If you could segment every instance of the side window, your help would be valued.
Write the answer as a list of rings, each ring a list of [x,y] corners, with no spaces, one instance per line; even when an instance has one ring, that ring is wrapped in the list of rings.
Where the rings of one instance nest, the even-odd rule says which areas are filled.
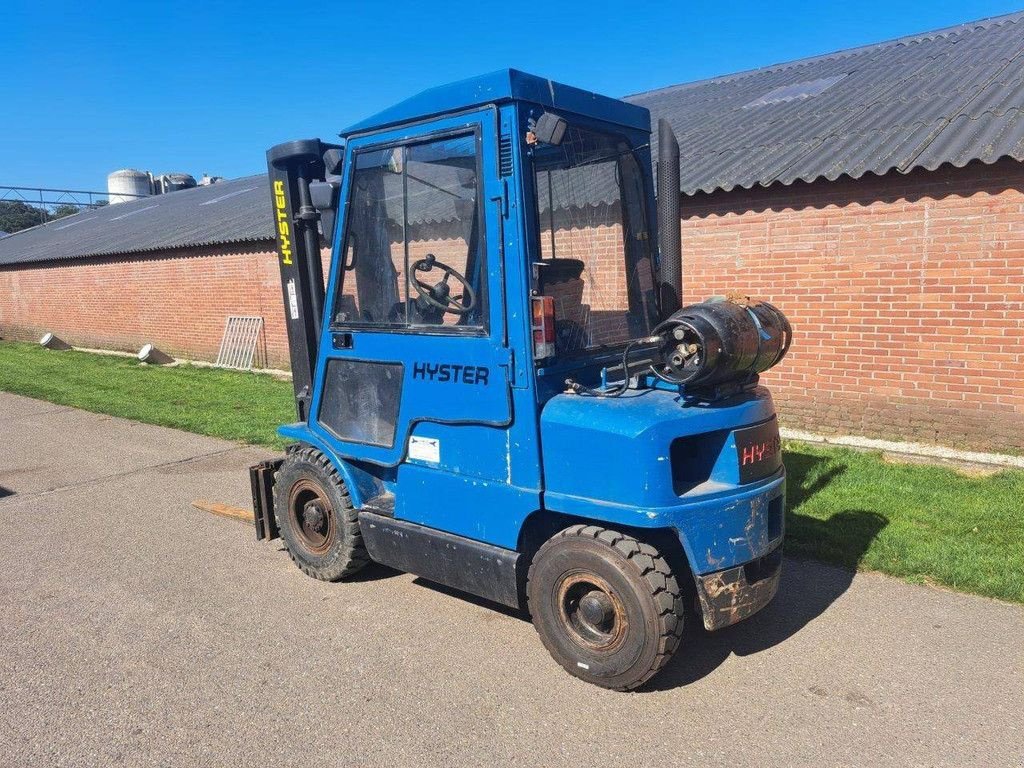
[[[360,152],[356,155],[351,188],[341,287],[335,310],[335,322],[346,324],[392,325],[405,323],[406,291],[403,230],[404,206],[402,163],[404,148]]]
[[[341,286],[335,308],[335,323],[343,325],[367,325],[407,328],[438,326],[482,328],[486,314],[486,275],[480,204],[477,139],[473,133],[431,141],[357,153],[351,190]]]

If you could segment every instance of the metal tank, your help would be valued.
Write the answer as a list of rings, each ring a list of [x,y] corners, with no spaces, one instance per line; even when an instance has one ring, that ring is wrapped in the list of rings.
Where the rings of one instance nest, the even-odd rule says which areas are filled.
[[[158,180],[159,184],[160,193],[165,194],[197,186],[197,182],[192,175],[184,173],[168,173],[160,176]]]
[[[663,337],[663,368],[658,372],[661,377],[691,387],[702,387],[742,380],[753,381],[756,375],[769,369],[781,361],[788,351],[792,340],[792,328],[786,316],[770,303],[739,296],[715,298],[679,309],[654,330]]]
[[[110,205],[129,201],[153,194],[153,181],[150,173],[134,169],[121,169],[108,174],[107,182],[108,198]]]

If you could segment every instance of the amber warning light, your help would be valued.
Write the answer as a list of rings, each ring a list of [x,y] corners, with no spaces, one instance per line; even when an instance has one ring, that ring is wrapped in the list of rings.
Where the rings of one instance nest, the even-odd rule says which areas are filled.
[[[534,296],[532,300],[532,322],[531,326],[534,356],[535,360],[542,360],[555,355],[555,313],[553,296]]]

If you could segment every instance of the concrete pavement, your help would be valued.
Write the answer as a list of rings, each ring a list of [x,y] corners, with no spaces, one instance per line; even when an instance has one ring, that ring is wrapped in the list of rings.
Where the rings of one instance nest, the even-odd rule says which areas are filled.
[[[0,757],[0,766],[213,765],[702,765],[1021,766],[1024,760],[1024,608],[805,562],[786,561],[780,596],[760,616],[714,635],[689,627],[681,652],[650,689],[626,695],[588,686],[564,674],[545,652],[529,623],[515,614],[375,566],[347,584],[324,584],[304,577],[275,544],[257,544],[250,527],[191,508],[196,498],[248,506],[247,466],[266,452],[177,431],[142,425],[0,393]]]

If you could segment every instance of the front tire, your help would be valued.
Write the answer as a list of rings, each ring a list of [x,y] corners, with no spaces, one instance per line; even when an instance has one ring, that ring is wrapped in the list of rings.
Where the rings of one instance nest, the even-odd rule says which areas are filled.
[[[550,654],[571,674],[596,685],[617,690],[629,690],[638,687],[660,671],[676,651],[682,634],[684,610],[678,583],[666,561],[655,547],[616,531],[593,526],[575,525],[550,538],[536,553],[528,575],[527,598],[534,625]]]
[[[287,456],[275,476],[274,495],[274,509],[279,531],[291,558],[302,571],[313,578],[326,581],[337,581],[358,571],[369,561],[360,533],[357,514],[344,482],[331,462],[323,453],[307,445],[290,446]]]

